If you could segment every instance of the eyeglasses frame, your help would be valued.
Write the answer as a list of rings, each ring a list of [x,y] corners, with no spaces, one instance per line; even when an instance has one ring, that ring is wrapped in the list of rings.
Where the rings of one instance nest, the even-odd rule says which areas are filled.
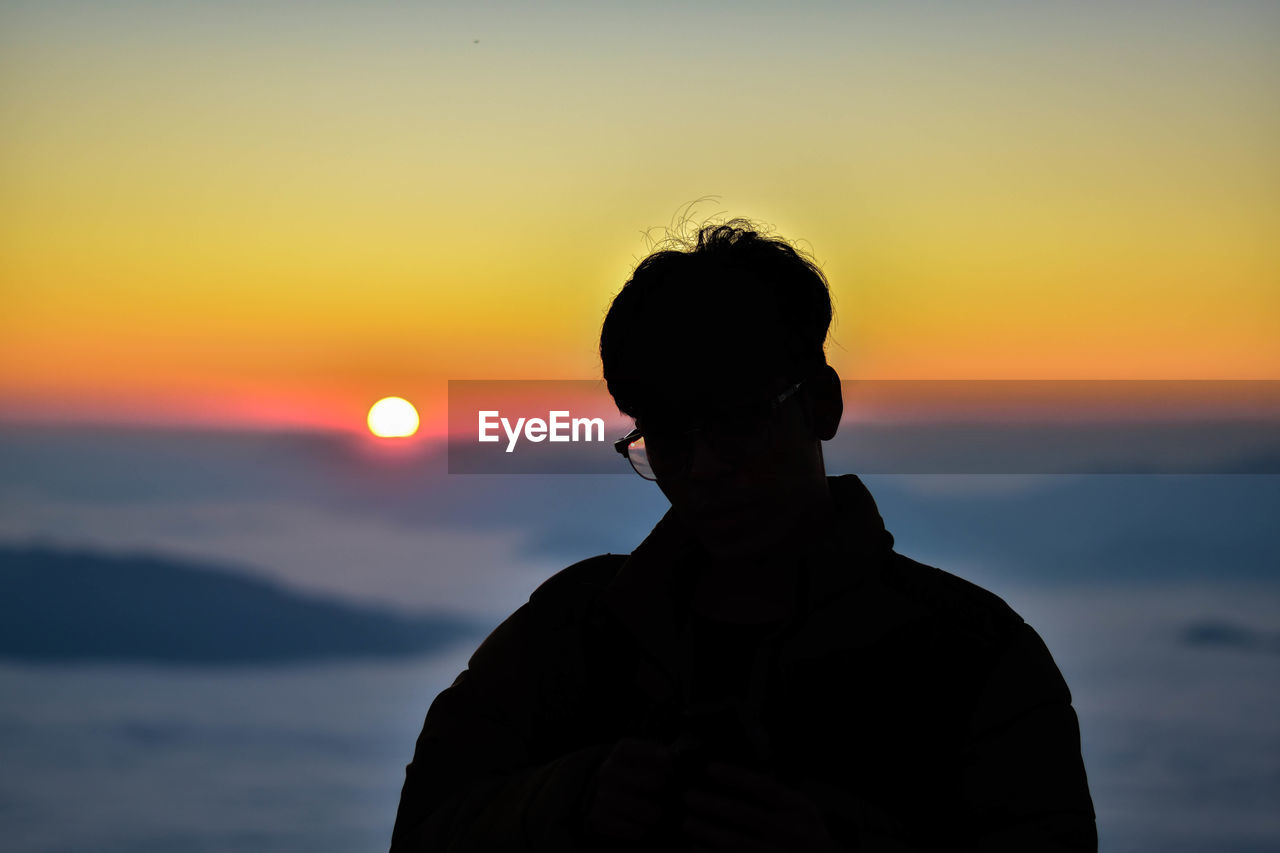
[[[656,481],[656,477],[650,478],[642,474],[631,459],[629,454],[630,446],[640,439],[644,437],[644,431],[637,427],[614,442],[614,450],[625,457],[635,472],[648,481]],[[780,406],[803,386],[807,380],[801,380],[773,397],[769,398],[763,405],[767,406],[766,418],[771,418]],[[682,436],[699,432],[704,426],[698,425],[681,431]]]

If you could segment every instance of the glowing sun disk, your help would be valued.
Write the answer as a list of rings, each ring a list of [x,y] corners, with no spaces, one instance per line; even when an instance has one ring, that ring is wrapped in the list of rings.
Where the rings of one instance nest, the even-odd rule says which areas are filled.
[[[395,438],[412,436],[418,429],[420,422],[419,415],[411,403],[400,397],[388,397],[379,400],[370,408],[367,419],[368,426],[373,435],[382,438]]]

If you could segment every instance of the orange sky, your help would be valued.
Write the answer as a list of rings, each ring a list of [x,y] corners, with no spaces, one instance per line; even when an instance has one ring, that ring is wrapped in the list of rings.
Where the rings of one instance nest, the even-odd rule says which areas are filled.
[[[7,4],[0,13],[0,187],[0,418],[363,428],[365,409],[380,396],[398,394],[417,402],[429,424],[442,422],[447,379],[598,378],[595,344],[604,307],[647,247],[641,232],[668,224],[684,203],[711,194],[693,213],[752,216],[812,249],[830,277],[838,315],[829,358],[845,378],[1280,378],[1280,182],[1274,5],[1165,3],[1158,9],[1009,9],[1006,4],[855,9],[818,3],[779,8],[656,5],[642,13],[603,4],[471,4],[429,9],[387,4],[324,4],[301,16],[289,4],[93,5]]]

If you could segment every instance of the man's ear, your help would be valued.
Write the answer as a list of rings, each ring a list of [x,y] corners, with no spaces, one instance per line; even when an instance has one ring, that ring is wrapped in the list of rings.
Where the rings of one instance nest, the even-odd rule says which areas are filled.
[[[816,438],[824,442],[833,438],[838,430],[843,412],[843,403],[840,378],[834,369],[827,364],[806,382],[804,387],[809,398],[812,415],[811,424]]]

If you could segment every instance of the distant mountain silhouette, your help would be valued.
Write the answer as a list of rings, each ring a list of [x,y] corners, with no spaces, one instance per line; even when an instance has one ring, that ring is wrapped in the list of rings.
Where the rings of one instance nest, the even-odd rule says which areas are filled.
[[[481,631],[479,625],[460,616],[445,614],[408,615],[304,594],[235,570],[146,555],[116,556],[46,547],[0,547],[0,658],[34,661],[140,661],[186,663],[237,663],[307,661],[351,657],[395,656],[425,653]]]
[[[1218,620],[1202,620],[1185,625],[1180,635],[1183,642],[1190,645],[1230,648],[1251,651],[1259,651],[1280,653],[1280,633],[1256,630],[1236,623]]]

